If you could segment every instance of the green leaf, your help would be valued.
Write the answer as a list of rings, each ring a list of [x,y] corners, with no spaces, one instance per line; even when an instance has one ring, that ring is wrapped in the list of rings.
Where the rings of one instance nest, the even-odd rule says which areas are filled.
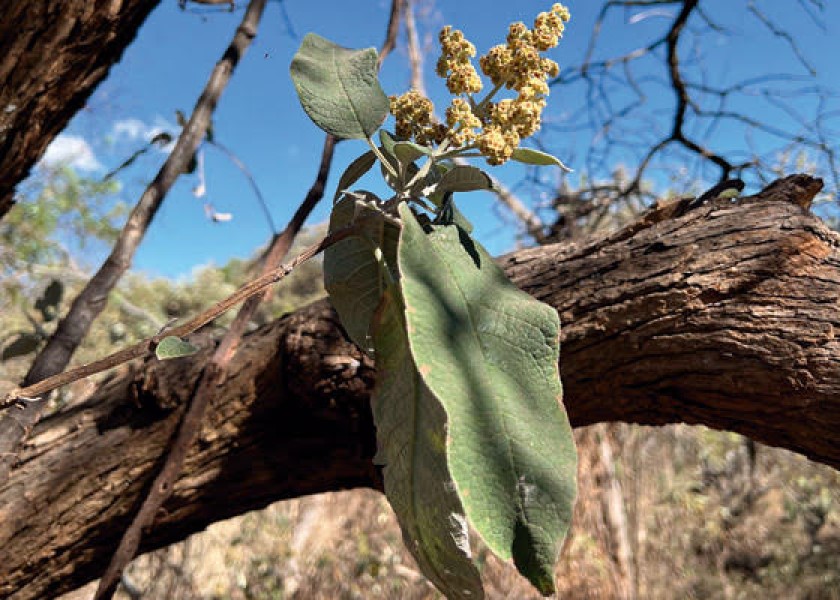
[[[385,493],[400,523],[405,543],[425,575],[449,598],[484,598],[479,572],[471,560],[467,520],[447,466],[446,449],[446,413],[438,400],[423,382],[410,355],[401,298],[396,284],[386,289],[374,319],[374,338],[377,378],[371,402],[377,433],[378,451],[373,461],[383,467]]]
[[[41,297],[38,298],[35,303],[35,309],[40,312],[44,321],[47,322],[51,321],[58,315],[58,308],[63,296],[64,286],[60,281],[53,279],[47,287]]]
[[[421,226],[407,206],[398,207],[403,224],[398,250],[400,281],[404,297],[411,352],[423,380],[444,405],[449,421],[448,455],[450,469],[469,521],[494,553],[506,559],[512,557],[519,571],[541,592],[548,595],[554,591],[553,569],[562,541],[569,527],[576,490],[576,454],[569,422],[561,403],[562,393],[559,377],[559,321],[556,311],[515,288],[485,250],[456,225]]]
[[[573,171],[565,165],[557,158],[550,154],[534,149],[520,147],[513,151],[512,159],[521,163],[542,166],[557,166],[568,172]]]
[[[159,360],[167,360],[191,355],[198,352],[199,348],[183,340],[176,336],[167,336],[159,342],[155,350],[155,354]]]
[[[340,178],[334,197],[333,202],[335,204],[339,198],[344,193],[372,168],[376,161],[376,156],[372,150],[366,152],[354,160],[347,168]]]
[[[736,188],[729,188],[717,195],[718,198],[729,199],[740,197],[739,196],[741,192]]]
[[[392,150],[393,153],[402,164],[408,164],[413,162],[423,156],[431,156],[431,149],[412,142],[402,141],[394,143]]]
[[[358,200],[348,195],[335,205],[331,214],[329,231],[333,232],[348,226],[360,219],[365,219],[362,234],[347,238],[327,248],[324,253],[324,285],[344,328],[351,340],[368,353],[372,352],[371,322],[384,290],[394,276],[388,269],[396,269],[396,247],[399,234],[398,225],[388,221],[378,208],[373,204]]]
[[[375,49],[353,50],[341,47],[317,35],[309,33],[304,39],[291,64],[291,75],[303,108],[312,121],[325,131],[339,138],[368,139],[383,122],[389,111],[389,101],[378,81],[377,68],[377,53]]]
[[[445,172],[442,176],[439,183],[434,187],[434,193],[460,192],[464,192],[480,190],[489,190],[493,189],[492,179],[483,171],[475,167],[463,165],[457,165]]]
[[[5,361],[12,359],[21,357],[31,353],[37,350],[41,340],[40,336],[34,333],[23,332],[19,334],[17,338],[9,344],[5,346],[0,354],[0,360]]]
[[[386,156],[391,157],[395,157],[394,151],[394,147],[397,141],[395,137],[388,131],[384,129],[379,130],[379,134],[381,145],[381,149]]]
[[[392,174],[391,170],[387,169],[383,161],[380,165],[380,172],[387,185],[396,192],[403,192],[401,180]],[[401,171],[399,162],[395,155],[391,154],[383,145],[378,148],[395,173],[399,173]],[[413,175],[417,173],[418,169],[416,165],[409,164],[403,177],[410,179]]]

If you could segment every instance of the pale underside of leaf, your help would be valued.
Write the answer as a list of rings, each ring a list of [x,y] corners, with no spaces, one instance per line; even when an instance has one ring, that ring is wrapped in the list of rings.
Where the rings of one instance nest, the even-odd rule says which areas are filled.
[[[542,166],[557,166],[568,173],[573,171],[553,155],[531,148],[520,147],[515,149],[511,158],[516,161],[521,163]]]
[[[361,348],[369,354],[372,350],[372,342],[370,338],[370,329],[372,318],[384,290],[392,276],[387,271],[387,265],[396,265],[396,246],[399,234],[397,226],[385,220],[374,205],[356,200],[351,196],[346,196],[333,207],[330,222],[330,232],[336,231],[364,219],[364,227],[359,234],[345,239],[327,248],[324,254],[324,283],[332,304],[338,313],[342,324],[349,337]]]
[[[449,598],[484,598],[480,576],[471,558],[466,517],[447,466],[446,447],[446,414],[440,403],[424,384],[410,356],[401,300],[395,285],[384,292],[382,303],[376,313],[374,331],[377,379],[371,402],[377,433],[378,452],[374,460],[383,467],[385,493],[398,518],[406,545],[427,577]]]
[[[398,255],[411,352],[425,383],[445,407],[449,425],[448,464],[470,522],[494,552],[504,558],[513,558],[520,571],[544,594],[554,590],[553,569],[559,548],[568,528],[576,490],[576,455],[569,421],[560,403],[562,394],[558,369],[559,347],[559,322],[554,309],[537,301],[513,286],[485,250],[456,225],[428,226],[428,234],[405,206],[399,208],[403,223]]]

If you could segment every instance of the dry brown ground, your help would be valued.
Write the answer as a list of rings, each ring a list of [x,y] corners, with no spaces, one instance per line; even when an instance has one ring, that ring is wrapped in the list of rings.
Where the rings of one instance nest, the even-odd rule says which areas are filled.
[[[620,425],[599,425],[578,431],[581,493],[573,529],[558,567],[559,597],[573,599],[632,598],[757,598],[840,599],[840,473],[785,451],[752,445],[737,435],[684,426],[645,428]],[[183,543],[136,559],[127,574],[133,593],[122,590],[120,598],[177,599],[416,599],[441,598],[422,576],[403,546],[393,514],[383,496],[371,490],[352,490],[287,501],[213,526]],[[538,597],[510,566],[478,551],[489,599],[525,599]],[[89,598],[93,588],[86,587],[63,600]]]

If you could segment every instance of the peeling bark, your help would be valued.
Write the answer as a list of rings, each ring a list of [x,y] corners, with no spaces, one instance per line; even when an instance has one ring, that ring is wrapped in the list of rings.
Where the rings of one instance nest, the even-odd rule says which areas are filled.
[[[27,176],[48,145],[82,107],[92,92],[136,35],[137,30],[160,0],[29,0],[5,2],[0,27],[0,220],[12,206],[15,186]]]
[[[840,345],[834,335],[840,326],[840,238],[805,209],[819,186],[807,176],[793,176],[757,196],[734,202],[720,199],[680,216],[663,219],[657,210],[632,227],[610,237],[570,246],[548,246],[515,253],[500,260],[517,285],[559,309],[563,324],[561,363],[567,409],[574,426],[610,420],[652,424],[686,422],[735,431],[840,468]],[[371,460],[375,445],[368,401],[374,377],[371,365],[343,335],[330,308],[323,301],[276,321],[246,338],[213,402],[198,445],[192,451],[174,493],[145,539],[143,551],[169,544],[214,522],[289,497],[358,486],[381,487]],[[133,365],[103,384],[90,400],[40,422],[0,495],[0,596],[18,599],[48,597],[77,587],[100,574],[144,491],[212,347],[191,358]]]

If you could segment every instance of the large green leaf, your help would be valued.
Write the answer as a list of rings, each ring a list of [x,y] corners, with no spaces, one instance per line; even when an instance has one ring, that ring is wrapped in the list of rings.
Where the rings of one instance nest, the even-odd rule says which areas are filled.
[[[375,49],[353,50],[341,47],[311,32],[304,39],[291,64],[291,75],[301,103],[308,116],[323,130],[339,138],[369,138],[383,122],[389,111],[389,101],[378,81],[377,68],[377,53]]]
[[[374,461],[383,466],[385,493],[398,518],[406,545],[427,577],[449,598],[465,598],[478,599],[484,596],[479,573],[471,559],[467,520],[447,466],[446,449],[446,414],[440,403],[423,382],[410,355],[401,299],[397,284],[386,289],[374,320],[374,339],[377,379],[371,402],[377,433],[378,451]]]
[[[445,407],[449,424],[448,454],[450,470],[470,522],[492,550],[503,558],[513,558],[518,569],[545,595],[554,591],[553,566],[570,522],[576,489],[576,454],[569,422],[561,403],[562,390],[559,379],[559,320],[554,309],[531,298],[511,284],[491,256],[456,225],[420,225],[409,208],[401,205],[402,231],[397,254],[412,356],[425,383]]]
[[[338,313],[343,326],[350,338],[361,348],[367,352],[372,351],[372,342],[370,338],[372,318],[385,288],[393,277],[387,269],[396,267],[396,248],[399,232],[397,225],[389,222],[374,204],[359,200],[350,195],[346,195],[333,207],[329,229],[331,233],[361,220],[363,225],[359,234],[345,239],[327,248],[324,254],[324,283],[332,304]]]

